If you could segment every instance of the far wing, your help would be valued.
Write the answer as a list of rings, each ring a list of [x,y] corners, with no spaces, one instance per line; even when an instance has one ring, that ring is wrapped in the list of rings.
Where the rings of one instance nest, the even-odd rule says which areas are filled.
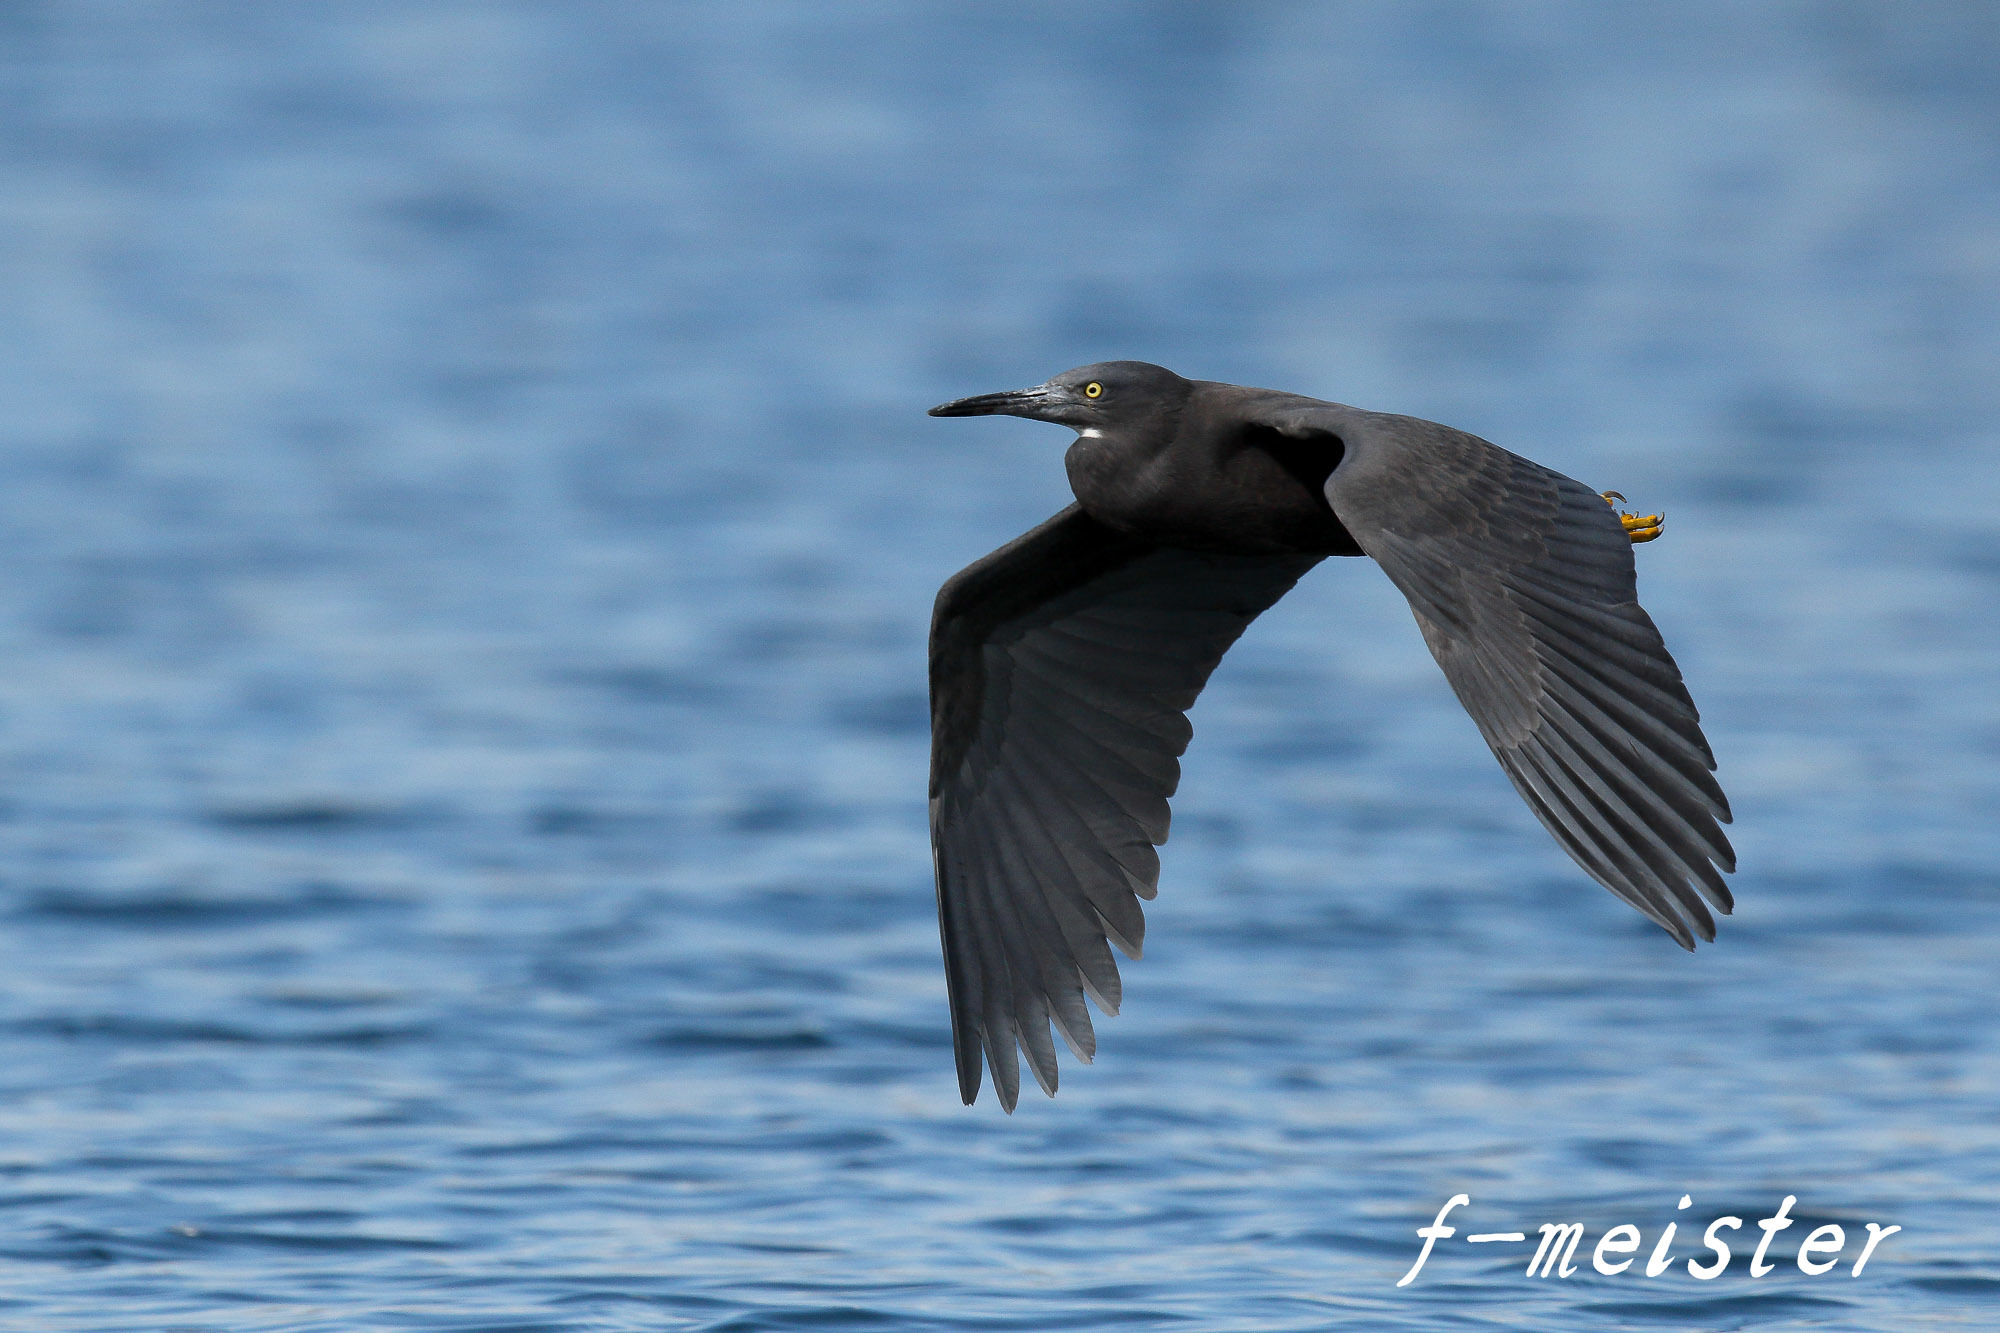
[[[1154,897],[1179,764],[1192,732],[1185,715],[1222,656],[1253,619],[1285,593],[1319,557],[1216,555],[1156,547],[1114,532],[1074,506],[957,574],[939,592],[930,639],[933,736],[930,807],[941,926],[961,1095],[970,1104],[980,1088],[982,1047],[1003,1106],[1011,1112],[1018,1096],[1017,1041],[1045,1092],[1058,1081],[1050,1020],[1081,1060],[1094,1055],[1094,1034],[1083,993],[1115,1015],[1121,982],[1107,940],[1137,958],[1145,926],[1138,899]]]
[[[1719,825],[1731,817],[1695,707],[1653,621],[1637,603],[1632,545],[1607,502],[1582,484],[1473,436],[1429,422],[1294,399],[1275,405],[1267,423],[1290,435],[1326,433],[1344,441],[1344,457],[1328,478],[1325,492],[1338,518],[1408,599],[1428,646],[1515,786],[1560,845],[1587,873],[1665,928],[1685,947],[1715,937],[1709,903],[1726,915],[1734,903],[1719,871],[1734,870],[1735,856]]]

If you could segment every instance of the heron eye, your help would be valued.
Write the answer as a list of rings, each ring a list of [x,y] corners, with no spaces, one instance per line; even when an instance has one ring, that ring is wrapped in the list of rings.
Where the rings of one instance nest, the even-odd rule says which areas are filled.
[[[1103,390],[1101,383],[1093,381],[1087,384],[1084,389],[1084,393],[1087,398],[1096,399],[1102,396]]]

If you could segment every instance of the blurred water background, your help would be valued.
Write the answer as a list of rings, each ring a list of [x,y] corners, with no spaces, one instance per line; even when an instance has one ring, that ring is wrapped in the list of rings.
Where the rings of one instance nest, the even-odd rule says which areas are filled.
[[[0,1323],[32,1329],[1970,1329],[2000,1322],[2000,904],[2000,467],[2000,10],[1971,4],[1163,4],[13,3],[0,19],[0,1235]],[[1701,702],[1737,814],[1739,914],[1690,956],[1567,864],[1507,787],[1373,566],[1333,561],[1251,630],[1202,701],[1151,933],[1097,1061],[1012,1117],[955,1098],[925,838],[924,630],[941,579],[1065,503],[1060,431],[1023,422],[930,422],[925,406],[1113,356],[1450,421],[1671,516],[1665,541],[1640,550],[1641,588]],[[1572,1219],[1657,1232],[1775,1209],[1850,1231],[1836,1273],[1690,1276],[1525,1278],[1523,1247],[1445,1242],[1406,1289],[1418,1227],[1461,1190],[1460,1235]],[[1865,1220],[1904,1227],[1850,1277]]]

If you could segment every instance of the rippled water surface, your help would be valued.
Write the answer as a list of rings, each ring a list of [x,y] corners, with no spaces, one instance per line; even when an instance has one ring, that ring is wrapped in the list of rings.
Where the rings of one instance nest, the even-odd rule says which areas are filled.
[[[1983,4],[1632,7],[1587,5],[21,4],[0,10],[0,334],[9,371],[0,503],[0,1323],[66,1329],[1911,1329],[2000,1323],[2000,895],[2000,468],[1999,23]],[[1064,503],[1059,430],[1014,421],[931,422],[926,405],[1117,355],[1454,422],[1670,515],[1667,540],[1640,551],[1642,590],[1701,702],[1737,813],[1739,914],[1691,956],[1568,865],[1506,787],[1378,570],[1332,561],[1249,633],[1203,699],[1148,941],[1096,1061],[1013,1115],[956,1101],[924,835],[923,633],[939,581]],[[1524,1277],[1525,1248],[1465,1233],[1630,1223],[1686,1260],[1710,1218],[1766,1216],[1796,1195],[1771,1274],[1621,1276]],[[1822,1223],[1849,1236],[1840,1268],[1806,1278],[1789,1256]],[[1417,1229],[1457,1192],[1473,1199],[1409,1287]],[[1852,1277],[1865,1222],[1903,1227]]]

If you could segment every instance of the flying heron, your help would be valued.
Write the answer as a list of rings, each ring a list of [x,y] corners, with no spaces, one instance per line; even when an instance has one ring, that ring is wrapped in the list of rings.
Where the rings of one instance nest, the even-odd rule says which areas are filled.
[[[984,1057],[1005,1110],[1018,1100],[1017,1045],[1046,1093],[1058,1086],[1051,1022],[1080,1060],[1096,1051],[1085,995],[1115,1015],[1122,991],[1110,945],[1136,959],[1145,929],[1139,900],[1154,898],[1181,756],[1192,734],[1185,715],[1230,644],[1325,556],[1371,556],[1408,599],[1425,642],[1521,796],[1575,863],[1690,949],[1734,903],[1720,873],[1734,870],[1734,854],[1719,825],[1731,818],[1695,708],[1654,623],[1636,601],[1632,544],[1658,536],[1661,516],[1620,514],[1602,493],[1467,433],[1439,424],[1270,390],[1186,379],[1154,364],[1118,360],[1070,370],[1034,388],[965,398],[930,409],[933,416],[1015,415],[1075,429],[1064,463],[1077,503],[950,578],[938,594],[930,640],[932,743],[930,815],[957,1074],[964,1101],[977,1098]]]

